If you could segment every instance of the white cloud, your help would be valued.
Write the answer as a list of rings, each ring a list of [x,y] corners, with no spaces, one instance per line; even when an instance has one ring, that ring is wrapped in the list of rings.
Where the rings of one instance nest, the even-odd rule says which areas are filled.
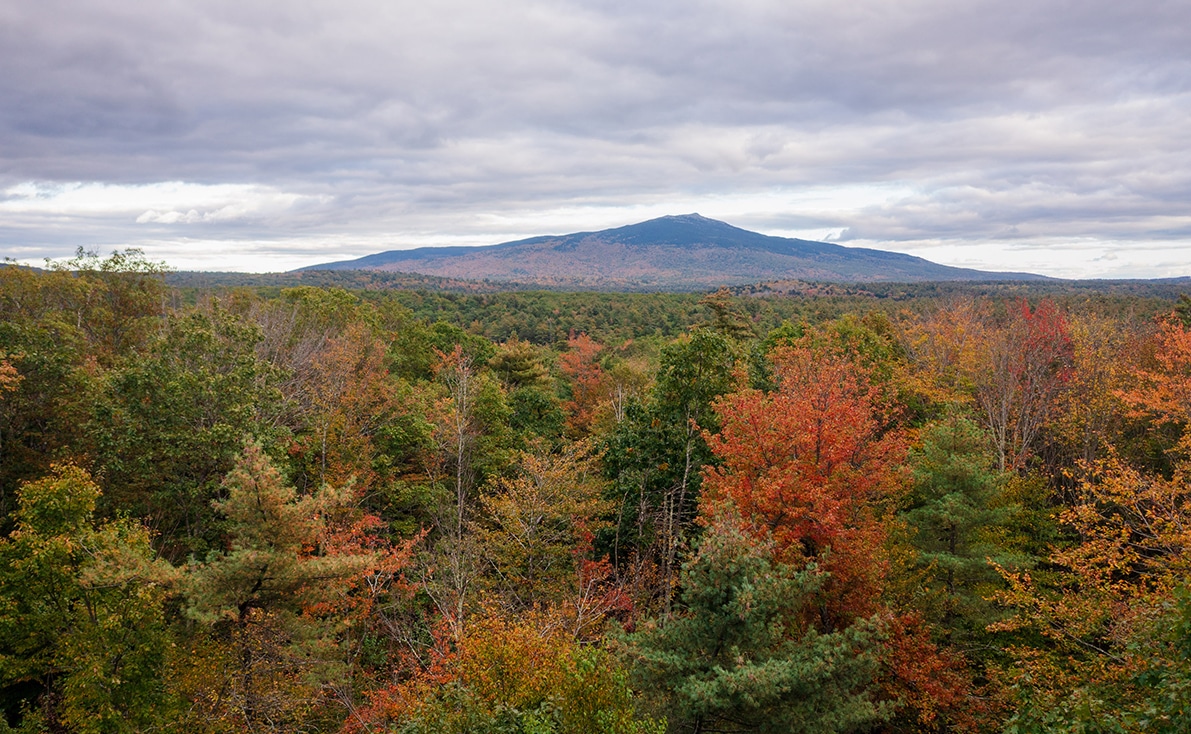
[[[226,184],[208,185],[172,181],[151,184],[129,185],[78,182],[59,184],[44,182],[23,182],[6,188],[0,201],[0,212],[15,215],[35,214],[62,217],[109,215],[128,215],[139,212],[134,221],[138,223],[192,223],[208,221],[235,221],[270,212],[280,213],[309,197],[278,191],[270,187],[255,185]]]

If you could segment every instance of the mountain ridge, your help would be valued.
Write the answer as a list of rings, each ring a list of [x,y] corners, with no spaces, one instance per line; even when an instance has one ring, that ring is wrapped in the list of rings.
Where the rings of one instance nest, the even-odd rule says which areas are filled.
[[[485,246],[426,247],[377,253],[352,260],[327,263],[300,270],[361,270],[402,271],[444,277],[555,285],[656,287],[663,289],[695,289],[779,279],[797,279],[842,282],[961,280],[1048,280],[1043,276],[1026,273],[984,271],[940,265],[913,255],[761,234],[696,214],[666,216],[616,228],[559,235],[545,235]]]

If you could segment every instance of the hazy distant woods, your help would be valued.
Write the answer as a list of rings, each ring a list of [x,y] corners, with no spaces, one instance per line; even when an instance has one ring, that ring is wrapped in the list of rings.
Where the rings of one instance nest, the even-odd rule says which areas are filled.
[[[533,293],[470,294],[312,287],[172,288],[160,268],[131,250],[105,259],[86,255],[48,272],[0,266],[0,732],[1017,732],[1181,732],[1191,730],[1191,300],[1136,293],[924,285],[884,295],[843,286],[800,286],[800,295]]]

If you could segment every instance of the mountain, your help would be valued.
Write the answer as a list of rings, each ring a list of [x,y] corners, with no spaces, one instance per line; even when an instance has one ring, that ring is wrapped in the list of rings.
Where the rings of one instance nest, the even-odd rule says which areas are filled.
[[[352,260],[313,266],[302,270],[373,270],[409,272],[448,278],[483,279],[554,286],[564,285],[584,288],[695,289],[786,279],[847,282],[896,281],[900,282],[941,281],[1043,280],[1042,276],[1020,273],[990,272],[943,266],[912,255],[759,234],[695,214],[667,216],[620,228],[555,236],[544,236],[483,247],[431,247],[383,252]]]

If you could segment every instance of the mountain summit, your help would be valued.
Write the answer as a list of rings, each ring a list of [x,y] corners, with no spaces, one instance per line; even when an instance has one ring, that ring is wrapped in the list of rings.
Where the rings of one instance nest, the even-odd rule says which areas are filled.
[[[871,281],[1004,280],[1044,279],[1037,275],[980,271],[946,266],[905,254],[760,234],[695,214],[663,217],[614,229],[555,236],[544,236],[483,247],[431,247],[383,252],[352,260],[313,266],[308,269],[401,271],[453,278],[485,279],[546,285],[605,288],[694,289],[785,279],[849,282]]]

